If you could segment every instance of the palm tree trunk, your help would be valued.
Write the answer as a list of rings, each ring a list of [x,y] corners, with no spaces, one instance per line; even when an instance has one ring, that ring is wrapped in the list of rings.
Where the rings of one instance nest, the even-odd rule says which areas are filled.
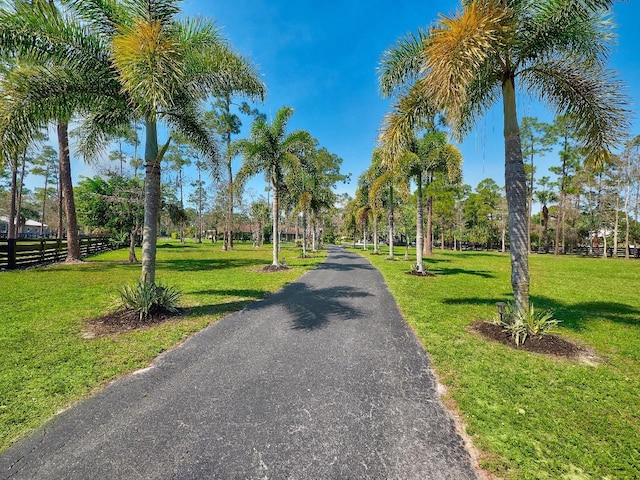
[[[307,253],[306,255],[307,233],[307,222],[306,213],[303,209],[302,216],[302,257],[306,259]]]
[[[231,151],[231,133],[230,126],[227,126],[227,129],[225,133],[226,148],[228,183],[227,212],[225,224],[225,233],[223,245],[223,250],[231,250],[233,247],[233,213],[234,191]],[[225,114],[230,118],[230,108],[231,102],[229,94],[225,95]]]
[[[378,254],[379,252],[378,237],[378,219],[377,212],[374,213],[373,226],[373,252],[374,254]]]
[[[58,221],[57,234],[57,238],[61,240],[63,237],[63,198],[61,181],[59,171],[58,171],[57,194],[57,211]]]
[[[156,258],[156,247],[157,239],[160,197],[161,167],[158,157],[158,146],[157,125],[155,120],[148,117],[145,122],[146,135],[145,144],[145,202],[142,249],[142,280],[146,283],[152,284],[155,283]]]
[[[366,220],[363,229],[363,250],[366,251],[367,249],[367,237]]]
[[[68,138],[68,123],[60,121],[57,127],[59,150],[59,172],[65,211],[67,231],[67,255],[66,262],[76,262],[81,260],[77,221],[74,199],[70,166],[70,156]]]
[[[311,246],[314,253],[317,251],[317,244],[320,240],[319,238],[318,240],[317,217],[313,214],[311,224],[312,244]]]
[[[232,229],[233,221],[233,204],[234,200],[233,189],[233,176],[231,160],[228,158],[227,162],[228,186],[227,211],[225,226],[225,235],[223,247],[223,250],[231,250],[233,247],[233,227]],[[228,151],[230,148],[230,134],[228,140]]]
[[[278,256],[279,250],[279,229],[278,200],[279,202],[278,193],[278,188],[275,182],[272,186],[273,190],[273,202],[272,206],[273,226],[273,252],[272,265],[277,267],[279,264]]]
[[[417,182],[417,197],[416,220],[416,272],[422,273],[424,270],[422,251],[423,245],[423,223],[424,219],[423,204],[422,177],[422,172],[418,173],[416,180]]]
[[[389,211],[388,221],[389,225],[388,224],[389,232],[388,236],[389,238],[389,258],[392,259],[394,258],[394,254],[393,250],[394,244],[394,240],[393,236],[394,232],[394,215],[393,192],[393,186],[389,186],[389,198],[390,202]]]
[[[10,197],[10,205],[8,222],[7,233],[7,239],[16,239],[16,213],[17,209],[16,207],[17,185],[17,157],[13,156],[11,164],[11,174]]]
[[[201,170],[200,163],[198,163],[198,169],[197,167],[198,177],[198,243],[202,243],[203,229],[203,207],[202,190],[203,186],[201,178]]]
[[[425,250],[425,256],[433,256],[433,198],[430,194],[427,198],[426,206],[427,214],[427,221],[425,239],[426,237]]]
[[[616,193],[616,208],[614,214],[616,217],[613,224],[613,251],[611,255],[614,258],[618,258],[618,234],[620,227],[620,215],[617,214],[620,210],[620,182],[618,182],[618,187]]]
[[[22,198],[26,165],[26,150],[22,152],[22,158],[20,172],[20,178],[17,184],[17,198],[16,211],[18,220],[17,231],[17,236],[21,236],[23,229],[22,214],[21,216],[22,206]]]
[[[534,181],[534,153],[533,155],[534,147],[532,140],[531,148],[530,163],[531,171],[531,175],[529,179],[528,212],[527,221],[528,227],[528,234],[527,239],[528,247],[528,251],[532,252],[531,238],[532,230],[531,220],[532,218],[532,209]],[[504,252],[504,247],[502,251]]]
[[[528,245],[527,239],[528,229],[526,203],[526,180],[516,110],[515,83],[513,76],[509,76],[502,83],[505,145],[505,184],[508,209],[511,263],[511,282],[514,295],[515,307],[519,312],[527,312],[529,304],[529,282]]]

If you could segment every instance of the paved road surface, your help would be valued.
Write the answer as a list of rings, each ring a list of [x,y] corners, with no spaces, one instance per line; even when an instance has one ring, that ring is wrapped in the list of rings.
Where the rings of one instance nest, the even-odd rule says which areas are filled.
[[[476,478],[468,455],[438,397],[428,361],[412,332],[406,327],[380,274],[364,258],[335,247],[324,264],[275,294],[205,329],[180,347],[161,356],[151,368],[116,381],[95,396],[77,404],[55,418],[29,438],[0,455],[0,478],[23,479],[406,479],[467,479]]]

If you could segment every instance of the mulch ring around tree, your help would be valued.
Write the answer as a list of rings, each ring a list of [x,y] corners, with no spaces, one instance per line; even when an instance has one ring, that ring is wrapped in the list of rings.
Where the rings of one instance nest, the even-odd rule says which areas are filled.
[[[143,330],[170,321],[179,319],[183,317],[188,313],[189,309],[185,308],[179,308],[177,312],[173,313],[165,310],[153,312],[149,317],[141,320],[138,311],[128,310],[122,310],[110,313],[97,318],[89,319],[85,321],[85,328],[82,335],[85,338],[93,338],[129,332],[139,330]]]
[[[433,277],[437,276],[435,274],[428,271],[424,271],[420,272],[412,269],[412,270],[405,272],[406,274],[415,276],[424,277]]]
[[[270,264],[272,265],[267,266],[258,270],[261,272],[270,273],[274,272],[278,272],[291,269],[289,267],[282,265],[276,265]]]
[[[470,326],[471,330],[490,340],[495,341],[515,349],[573,360],[576,360],[584,363],[595,364],[600,362],[600,358],[591,349],[577,345],[569,340],[552,334],[534,337],[528,337],[524,343],[517,346],[509,333],[504,331],[500,325],[479,320],[475,320]]]

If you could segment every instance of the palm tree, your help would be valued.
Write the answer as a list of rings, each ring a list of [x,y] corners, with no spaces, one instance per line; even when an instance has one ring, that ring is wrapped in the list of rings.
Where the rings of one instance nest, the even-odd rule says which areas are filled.
[[[11,8],[0,9],[0,55],[13,66],[11,73],[3,78],[0,129],[0,136],[5,147],[13,149],[20,143],[29,143],[42,127],[51,121],[56,121],[59,152],[59,182],[65,210],[67,225],[68,262],[80,260],[78,231],[71,176],[68,130],[69,122],[74,114],[102,102],[104,97],[113,94],[118,98],[118,90],[113,82],[109,85],[109,69],[105,61],[106,44],[99,36],[93,35],[85,27],[70,16],[58,10],[51,1],[36,1],[30,2],[17,0],[12,3]],[[115,104],[111,102],[110,109],[114,110]],[[120,102],[123,108],[127,103]]]
[[[371,190],[377,179],[384,173],[384,169],[381,164],[379,154],[374,152],[371,165],[358,179],[358,188],[356,191],[356,198],[359,199],[361,204],[368,207],[369,214],[372,218],[373,254],[379,254],[379,234],[378,223],[383,210],[381,193],[379,189],[372,191]]]
[[[516,107],[516,79],[527,92],[544,100],[558,111],[570,114],[593,163],[601,162],[622,136],[627,125],[626,100],[621,92],[621,85],[605,67],[611,31],[608,10],[613,4],[612,0],[568,0],[560,2],[552,0],[472,0],[462,2],[461,10],[452,16],[443,15],[429,31],[407,36],[383,54],[380,72],[380,84],[383,95],[388,96],[400,88],[408,88],[408,102],[416,106],[400,120],[410,126],[421,114],[427,99],[444,112],[456,136],[460,138],[469,131],[485,110],[502,98],[503,104],[505,151],[505,184],[509,213],[509,229],[512,273],[511,280],[517,310],[526,311],[529,303],[529,272],[527,250],[526,181]]]
[[[431,181],[435,172],[446,172],[451,182],[460,177],[461,171],[462,155],[455,145],[448,143],[446,134],[433,129],[418,140],[415,136],[409,137],[405,152],[399,161],[401,170],[407,180],[415,179],[417,185],[416,198],[416,263],[415,272],[424,273],[423,253],[427,255],[432,255],[432,246],[431,242],[432,232],[433,200],[430,194],[427,200],[427,227],[426,236],[423,232],[424,219],[423,188],[427,179],[427,186]],[[423,252],[423,246],[428,248]],[[381,138],[384,138],[384,131]]]
[[[397,166],[399,163],[388,158],[392,151],[384,146],[373,150],[371,173],[378,175],[373,180],[369,190],[369,198],[373,210],[377,210],[382,209],[384,203],[384,197],[383,192],[387,192],[386,201],[388,212],[388,239],[389,253],[388,258],[392,260],[394,259],[395,208],[396,202],[394,198],[398,193],[407,196],[407,190],[406,185]]]
[[[71,14],[49,21],[18,14],[1,14],[0,47],[11,53],[17,49],[28,50],[34,59],[53,68],[43,69],[32,83],[37,87],[24,90],[40,101],[28,105],[43,105],[47,108],[40,118],[33,119],[19,109],[20,115],[13,116],[28,122],[17,122],[27,131],[42,121],[56,118],[51,112],[59,111],[62,100],[74,99],[73,110],[66,108],[63,113],[77,112],[84,116],[81,132],[84,156],[90,156],[112,135],[135,120],[143,119],[146,131],[145,156],[145,216],[143,233],[142,276],[146,282],[154,283],[157,229],[159,210],[161,161],[170,141],[159,149],[157,128],[159,120],[165,122],[175,131],[183,135],[215,165],[217,161],[217,145],[203,125],[201,103],[222,84],[232,82],[242,61],[220,36],[213,22],[202,19],[176,19],[180,11],[177,0],[128,0],[121,2],[104,2],[96,0],[73,0],[68,3]],[[33,10],[55,9],[41,0],[33,2]],[[30,2],[16,1],[23,8],[31,7]],[[69,146],[62,146],[61,151],[67,151]],[[33,107],[27,113],[39,110]]]
[[[287,169],[299,164],[303,161],[305,152],[314,148],[315,142],[307,131],[297,131],[287,134],[286,130],[287,124],[294,111],[289,107],[282,107],[276,114],[273,121],[270,125],[264,118],[257,118],[252,124],[250,138],[237,141],[234,148],[243,154],[243,164],[236,177],[236,182],[242,183],[249,178],[262,172],[273,190],[272,214],[273,218],[273,253],[272,266],[277,268],[281,266],[279,262],[279,197],[281,190],[284,186],[284,179]]]

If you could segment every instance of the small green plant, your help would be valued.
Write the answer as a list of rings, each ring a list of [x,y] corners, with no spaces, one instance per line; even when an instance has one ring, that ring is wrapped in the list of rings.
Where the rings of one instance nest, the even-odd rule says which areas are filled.
[[[510,333],[517,346],[525,343],[526,339],[530,336],[540,336],[548,334],[550,330],[557,326],[560,321],[554,318],[551,310],[536,311],[532,303],[529,304],[529,308],[525,311],[518,311],[513,304],[509,303],[505,306],[504,311],[497,320],[497,323],[502,326],[504,331]]]
[[[120,298],[117,306],[124,309],[133,310],[138,312],[141,320],[147,318],[153,313],[161,311],[166,311],[172,313],[177,313],[177,304],[182,292],[174,287],[163,286],[158,284],[145,282],[140,278],[134,285],[124,285],[120,290]]]

